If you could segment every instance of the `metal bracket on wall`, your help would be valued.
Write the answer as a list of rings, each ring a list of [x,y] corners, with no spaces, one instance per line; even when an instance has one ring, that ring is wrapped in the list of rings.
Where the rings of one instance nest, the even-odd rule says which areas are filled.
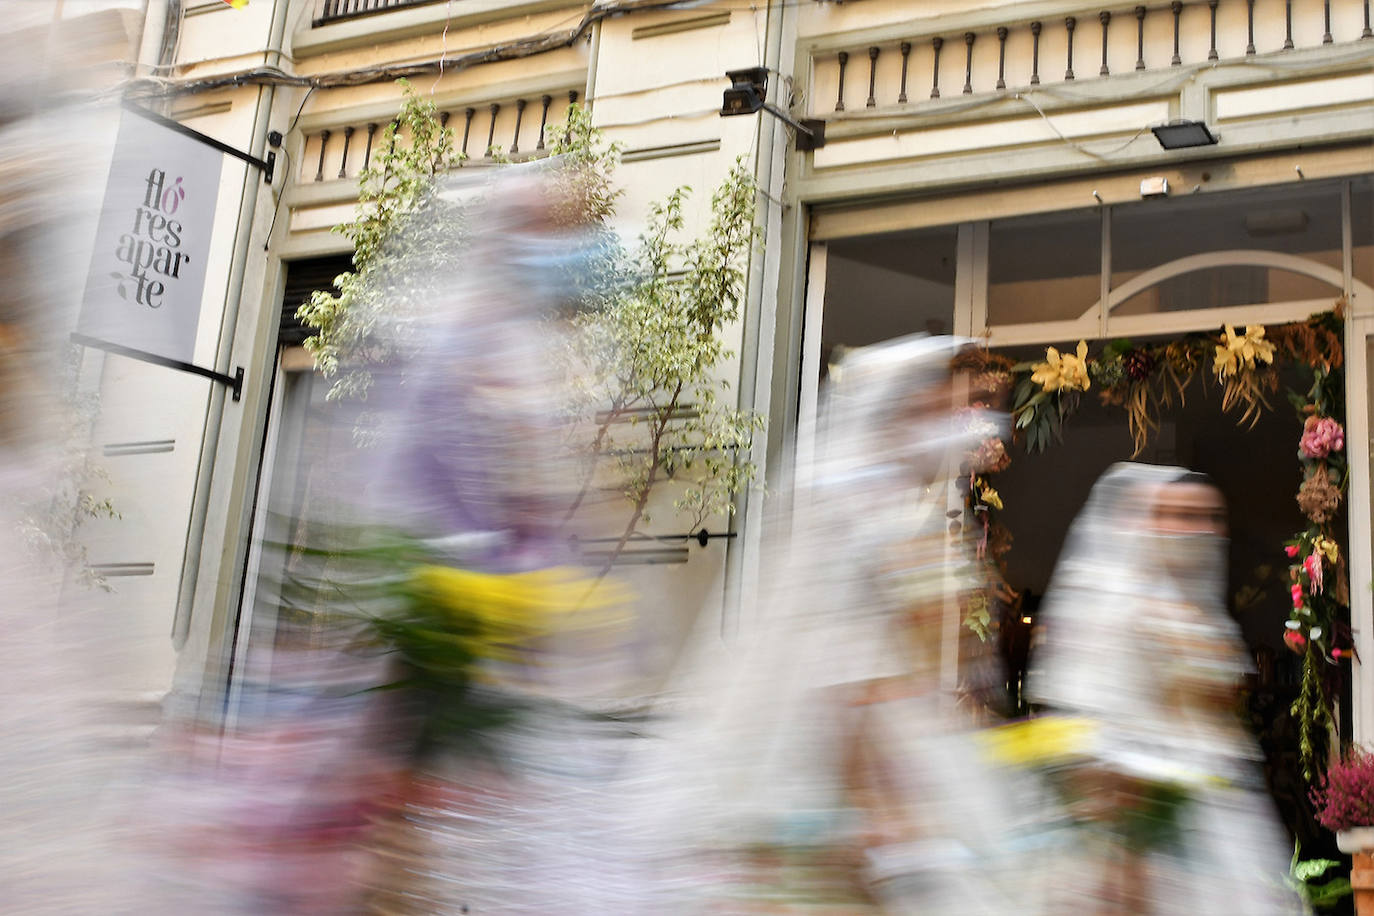
[[[241,367],[236,367],[234,375],[230,375],[182,361],[173,359],[73,332],[70,336],[71,340],[80,345],[103,350],[126,357],[198,375],[226,385],[230,389],[234,402],[240,401],[245,370]]]
[[[177,121],[154,112],[126,100],[124,104],[125,109],[169,129],[189,137],[245,162],[260,169],[263,175],[263,182],[270,185],[274,176],[276,153],[269,152],[266,159],[259,158],[197,131]]]

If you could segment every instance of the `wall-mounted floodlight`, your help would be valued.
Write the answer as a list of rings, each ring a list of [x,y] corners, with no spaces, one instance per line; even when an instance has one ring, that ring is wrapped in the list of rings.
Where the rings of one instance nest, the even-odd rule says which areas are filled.
[[[722,117],[751,115],[761,110],[766,111],[782,120],[796,131],[796,146],[799,151],[810,151],[824,146],[824,120],[806,119],[799,122],[790,117],[787,113],[766,101],[768,70],[762,66],[726,72],[732,84],[724,93],[722,109],[720,113]]]
[[[1170,150],[1206,146],[1217,144],[1219,137],[1211,132],[1205,123],[1198,121],[1176,120],[1164,125],[1152,127],[1152,132],[1164,150]]]

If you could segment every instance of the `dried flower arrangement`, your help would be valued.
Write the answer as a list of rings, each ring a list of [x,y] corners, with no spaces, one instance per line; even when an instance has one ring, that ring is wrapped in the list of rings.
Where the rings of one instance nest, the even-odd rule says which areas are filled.
[[[1300,691],[1290,710],[1299,721],[1300,751],[1305,776],[1310,782],[1322,768],[1332,724],[1331,704],[1343,663],[1353,656],[1348,620],[1349,592],[1345,560],[1333,528],[1348,481],[1345,453],[1342,325],[1345,302],[1338,299],[1333,310],[1272,328],[1252,324],[1239,331],[1227,325],[1218,336],[1191,334],[1167,343],[1136,344],[1128,340],[1109,341],[1099,356],[1090,356],[1087,341],[1079,341],[1073,352],[1047,347],[1044,361],[1015,363],[988,352],[964,365],[1010,389],[1014,433],[1031,453],[1042,451],[1060,438],[1064,421],[1075,412],[1081,395],[1096,385],[1102,403],[1124,408],[1137,456],[1146,448],[1163,409],[1183,402],[1188,385],[1210,359],[1210,378],[1220,386],[1222,410],[1240,413],[1238,423],[1253,427],[1277,390],[1280,364],[1303,366],[1312,373],[1312,385],[1306,393],[1290,392],[1288,397],[1303,423],[1297,454],[1304,474],[1295,499],[1311,525],[1287,542],[1293,607],[1284,634],[1285,645],[1304,658]],[[970,476],[966,500],[971,511],[984,522],[984,542],[1002,541],[995,565],[1000,566],[1011,537],[999,538],[994,514],[1003,504],[988,475],[1004,469],[1010,460],[1003,452]]]

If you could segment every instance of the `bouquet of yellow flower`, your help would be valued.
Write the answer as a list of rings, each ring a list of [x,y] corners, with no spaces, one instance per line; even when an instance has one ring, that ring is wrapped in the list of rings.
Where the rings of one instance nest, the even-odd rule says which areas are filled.
[[[1092,719],[1069,716],[1044,716],[987,729],[978,735],[985,756],[997,764],[1010,769],[1041,773],[1054,789],[1071,820],[1105,829],[1130,851],[1145,852],[1175,843],[1180,828],[1179,815],[1192,798],[1188,781],[1194,774],[1143,776],[1116,772],[1109,766],[1103,766],[1097,755],[1099,723]]]
[[[460,567],[426,542],[372,533],[365,535],[366,545],[330,553],[337,567],[351,571],[347,581],[328,582],[331,591],[346,598],[364,625],[364,639],[394,656],[393,675],[380,689],[398,691],[408,715],[415,717],[415,750],[418,757],[443,750],[480,751],[491,733],[508,725],[539,699],[530,686],[554,636],[571,632],[605,628],[621,621],[628,602],[624,589],[611,580],[592,580],[574,568],[558,566],[505,574]]]

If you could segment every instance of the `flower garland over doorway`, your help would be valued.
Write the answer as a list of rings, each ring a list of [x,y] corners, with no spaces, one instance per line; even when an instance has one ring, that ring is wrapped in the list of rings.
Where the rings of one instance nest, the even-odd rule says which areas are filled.
[[[1083,340],[1070,352],[1048,347],[1043,361],[1018,363],[983,348],[961,355],[955,367],[974,372],[973,388],[998,398],[1010,392],[1013,434],[1031,453],[1044,451],[1061,438],[1064,423],[1073,415],[1083,395],[1095,388],[1102,403],[1123,408],[1138,456],[1158,429],[1161,411],[1184,402],[1189,383],[1197,375],[1220,386],[1222,412],[1239,414],[1238,424],[1253,427],[1279,388],[1278,368],[1284,364],[1300,366],[1310,374],[1311,384],[1305,392],[1289,391],[1287,397],[1303,424],[1297,450],[1302,476],[1296,499],[1309,525],[1285,543],[1292,603],[1283,638],[1286,645],[1303,658],[1301,686],[1290,710],[1298,723],[1304,777],[1311,782],[1324,768],[1340,664],[1352,658],[1347,565],[1332,524],[1350,479],[1344,449],[1343,299],[1332,310],[1311,316],[1308,320],[1275,326],[1249,325],[1241,332],[1228,325],[1219,335],[1191,334],[1169,342],[1136,344],[1128,340],[1111,340],[1096,357]],[[978,552],[990,568],[993,593],[1015,609],[1021,596],[1006,580],[1005,556],[1011,547],[1011,534],[996,519],[1004,505],[992,479],[1012,462],[1003,442],[989,439],[968,462],[966,504],[983,527]],[[966,623],[977,632],[987,622],[985,601]]]

